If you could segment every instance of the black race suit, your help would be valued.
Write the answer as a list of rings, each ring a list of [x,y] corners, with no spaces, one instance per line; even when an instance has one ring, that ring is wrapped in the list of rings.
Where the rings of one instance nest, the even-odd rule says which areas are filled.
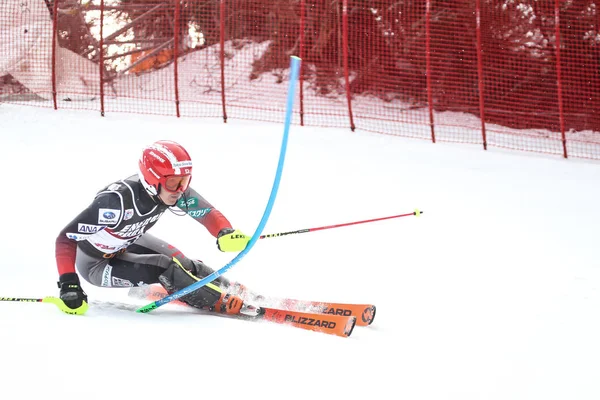
[[[214,271],[196,260],[190,260],[175,247],[147,233],[169,207],[157,201],[146,192],[137,175],[125,179],[112,183],[98,193],[92,203],[61,231],[56,241],[56,256],[59,275],[77,271],[81,277],[95,286],[110,287],[127,287],[158,283],[160,277],[173,263],[174,256],[189,271],[201,278]],[[229,221],[216,209],[193,189],[189,188],[173,209],[187,214],[205,226],[215,238],[223,228],[231,228]],[[218,300],[220,294],[205,286],[198,291],[204,291],[203,297],[209,302]],[[225,280],[221,279],[214,283],[222,284]]]

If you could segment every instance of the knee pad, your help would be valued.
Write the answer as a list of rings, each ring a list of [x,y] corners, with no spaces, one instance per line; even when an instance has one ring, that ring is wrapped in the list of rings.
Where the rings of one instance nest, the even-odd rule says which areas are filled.
[[[187,270],[180,264],[172,262],[166,270],[159,277],[159,281],[168,293],[171,294],[191,285],[199,280],[193,273]],[[197,290],[180,298],[184,302],[191,306],[198,308],[209,308],[215,305],[221,296],[221,293],[206,286],[204,286]]]

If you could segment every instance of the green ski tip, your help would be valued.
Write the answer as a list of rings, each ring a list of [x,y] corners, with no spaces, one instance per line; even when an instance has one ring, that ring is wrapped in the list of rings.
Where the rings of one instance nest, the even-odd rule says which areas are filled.
[[[157,308],[156,302],[153,302],[136,310],[136,312],[141,313],[147,313]]]

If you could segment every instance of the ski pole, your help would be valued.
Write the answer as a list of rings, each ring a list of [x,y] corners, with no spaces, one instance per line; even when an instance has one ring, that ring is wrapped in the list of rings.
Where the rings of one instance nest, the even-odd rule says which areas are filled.
[[[43,298],[26,298],[4,297],[0,297],[0,301],[30,302],[35,302],[48,303],[56,305],[61,311],[68,314],[77,315],[83,315],[87,311],[88,307],[87,302],[84,301],[82,305],[76,309],[72,309],[67,306],[60,298],[48,296]]]
[[[346,223],[326,226],[311,228],[302,229],[298,230],[279,233],[261,235],[259,239],[269,238],[283,236],[292,234],[296,234],[328,229],[336,228],[353,225],[366,223],[378,221],[409,216],[419,216],[424,212],[417,209],[411,213],[409,213],[391,216],[359,221]]]
[[[237,254],[237,256],[224,266],[196,282],[165,297],[157,300],[145,306],[138,308],[135,312],[147,313],[171,301],[176,300],[183,296],[192,292],[208,284],[226,272],[242,259],[254,245],[258,239],[271,213],[278,190],[282,174],[286,152],[293,110],[295,87],[297,83],[301,64],[301,59],[295,56],[291,56],[291,61],[288,94],[284,127],[284,131],[278,164],[272,189],[265,210],[257,228],[244,250]]]

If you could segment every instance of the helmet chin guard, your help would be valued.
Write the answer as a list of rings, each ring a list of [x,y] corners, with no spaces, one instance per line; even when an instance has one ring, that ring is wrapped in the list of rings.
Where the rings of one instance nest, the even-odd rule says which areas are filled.
[[[190,176],[186,186],[181,188],[181,192],[187,190],[192,174],[192,161],[188,152],[178,143],[172,141],[160,140],[144,148],[140,157],[138,165],[139,169],[138,174],[141,182],[147,193],[151,196],[158,196],[160,189],[165,188],[167,178],[173,176]]]

